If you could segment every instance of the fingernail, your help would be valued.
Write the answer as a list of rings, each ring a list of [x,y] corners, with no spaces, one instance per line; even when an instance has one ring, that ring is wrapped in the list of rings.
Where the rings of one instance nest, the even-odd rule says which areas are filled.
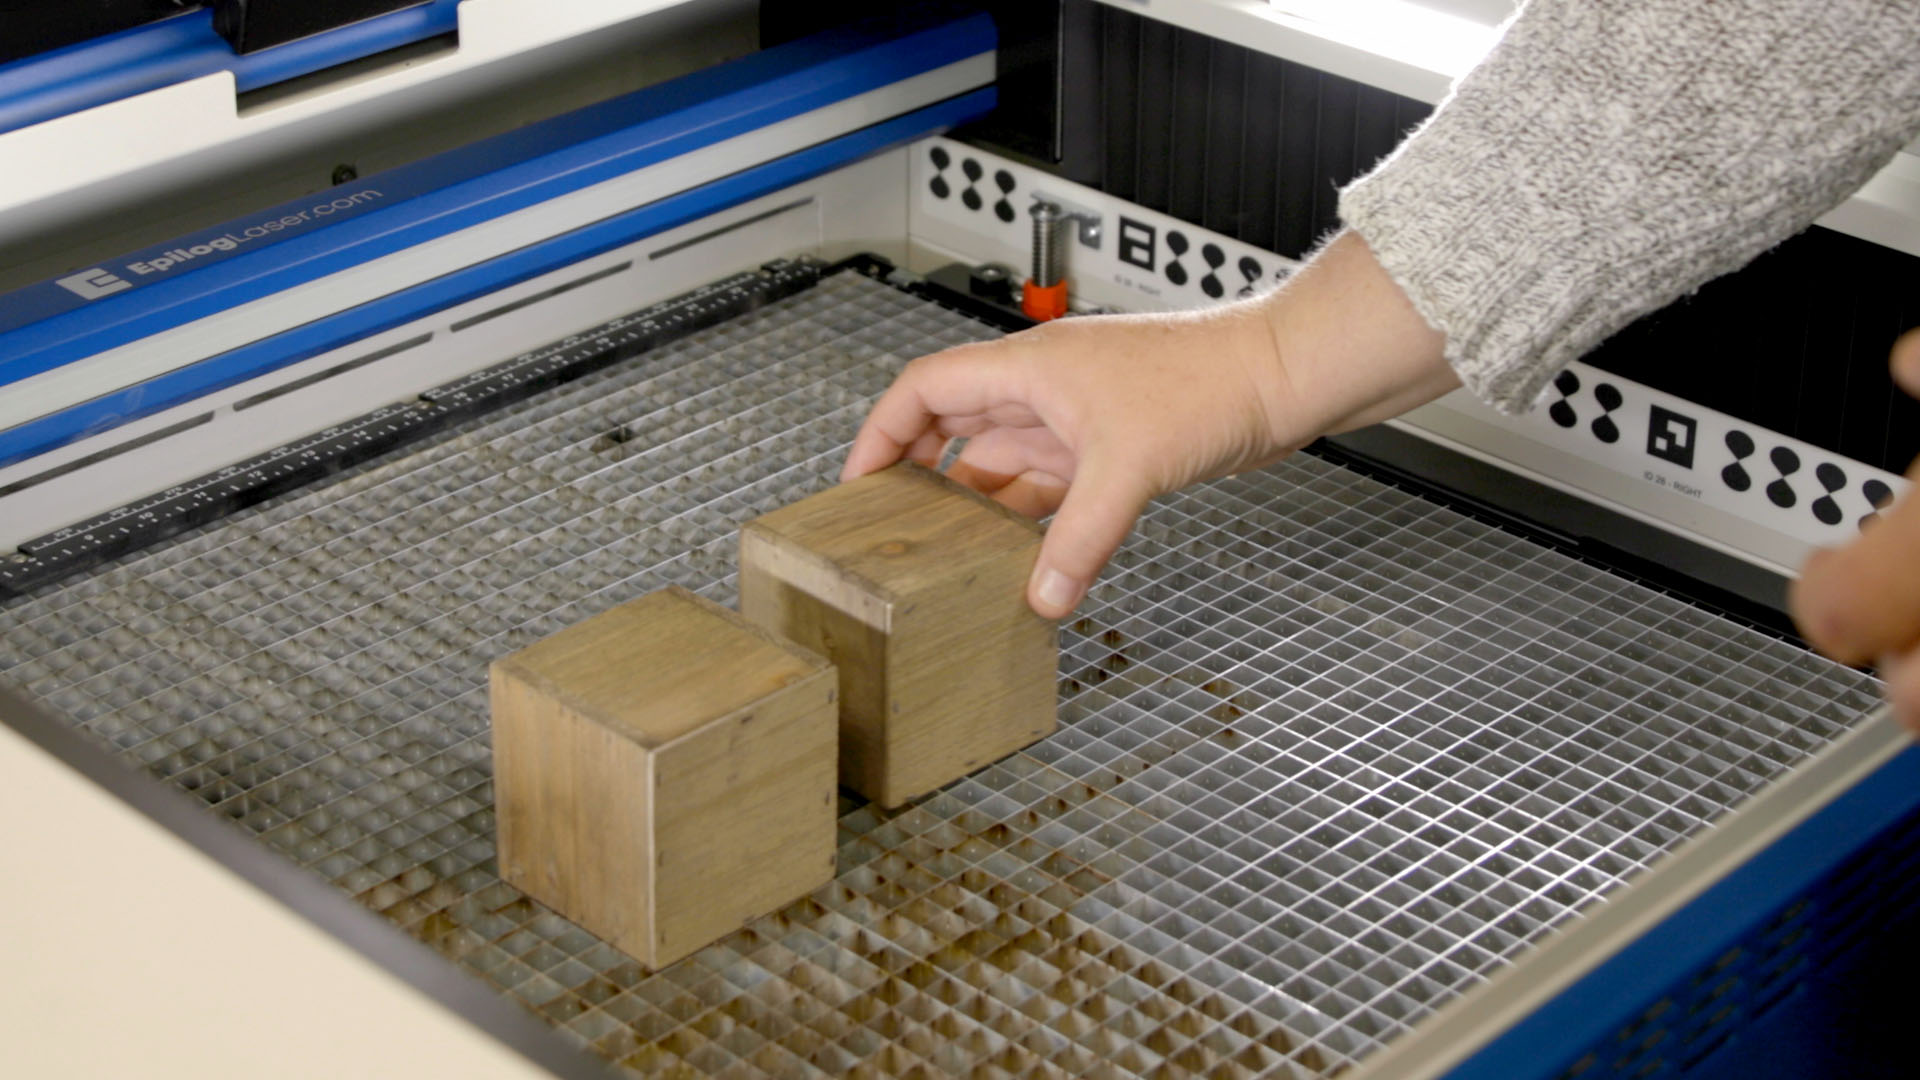
[[[1040,599],[1045,605],[1070,611],[1080,599],[1081,589],[1077,582],[1057,570],[1049,568],[1043,572],[1040,578],[1037,591]]]

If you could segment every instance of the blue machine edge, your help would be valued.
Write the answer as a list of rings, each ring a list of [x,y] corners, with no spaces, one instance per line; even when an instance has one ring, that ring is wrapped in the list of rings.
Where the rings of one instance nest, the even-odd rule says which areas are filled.
[[[178,274],[88,301],[49,280],[0,297],[0,384],[14,382],[68,363],[727,138],[991,49],[995,32],[986,16],[949,21],[913,20],[834,31],[777,47],[386,172],[333,191],[350,195],[378,184],[392,195],[352,216],[269,238],[249,248],[212,251]],[[303,205],[297,200],[170,243],[183,246],[277,217]],[[102,266],[137,268],[165,245]]]
[[[214,29],[210,10],[187,12],[153,23],[0,65],[0,134],[222,71],[231,71],[241,93],[457,30],[459,0],[423,0],[420,4],[254,53],[239,56]]]
[[[0,432],[0,467],[320,354],[446,308],[811,178],[856,160],[940,132],[991,110],[996,92],[989,87],[915,111],[459,271],[432,280],[36,420]]]
[[[1705,967],[1854,854],[1864,844],[1920,807],[1920,748],[1911,745],[1541,1006],[1488,1042],[1445,1075],[1450,1080],[1511,1080],[1515,1077],[1562,1075],[1574,1057],[1627,1025],[1676,983]]]

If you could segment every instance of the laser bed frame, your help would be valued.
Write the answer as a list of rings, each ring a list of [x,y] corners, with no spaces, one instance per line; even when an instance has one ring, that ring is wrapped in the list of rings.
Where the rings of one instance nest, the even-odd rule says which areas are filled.
[[[897,16],[749,51],[727,5],[607,5],[588,31],[744,53],[642,87],[181,234],[105,233],[73,264],[0,298],[0,484],[0,768],[16,822],[72,826],[7,840],[22,878],[1,905],[31,972],[14,992],[44,1045],[151,1001],[142,1060],[188,1051],[222,1015],[233,1046],[301,1047],[310,1065],[497,1074],[1219,1076],[1708,1075],[1762,1025],[1791,1025],[1826,978],[1912,905],[1920,758],[1880,708],[1878,680],[1808,653],[1778,614],[1784,576],[1808,548],[1856,530],[1900,477],[1582,363],[1533,415],[1512,421],[1456,395],[1389,426],[1318,444],[1271,468],[1158,499],[1062,634],[1059,733],[892,814],[843,796],[836,881],[656,974],[501,882],[494,865],[485,672],[489,660],[667,583],[731,604],[738,523],[830,485],[864,410],[908,359],[1025,326],[1005,279],[1027,275],[1036,201],[1059,209],[1066,273],[1079,309],[1167,309],[1223,300],[1283,278],[1292,260],[946,133],[994,109],[996,28],[986,15]],[[1344,75],[1434,95],[1432,72],[1288,30],[1287,46]],[[1770,457],[1737,453],[1736,430],[1809,464],[1779,474],[1797,507],[1691,478]],[[137,96],[0,131],[0,150],[83,138]],[[447,79],[487,78],[488,6],[469,2]],[[75,207],[185,165],[137,162],[76,187]],[[294,98],[286,130],[328,125],[325,87]],[[247,160],[273,132],[239,130],[211,142],[210,157]],[[577,66],[570,36],[511,62]],[[33,207],[31,181],[0,212],[0,230]],[[365,78],[419,80],[433,67],[407,62]],[[1205,4],[1168,17],[1218,30]],[[1868,231],[1858,202],[1827,224]]]

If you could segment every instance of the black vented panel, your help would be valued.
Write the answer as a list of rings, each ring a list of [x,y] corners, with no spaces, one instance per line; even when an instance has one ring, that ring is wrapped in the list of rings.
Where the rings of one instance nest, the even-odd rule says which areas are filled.
[[[1920,325],[1920,259],[1816,226],[1780,245],[1738,272],[1708,283],[1694,294],[1627,327],[1586,358],[1596,366],[1846,456],[1901,473],[1920,451],[1920,404],[1897,389],[1887,371],[1889,348],[1902,331]]]
[[[1088,0],[1066,0],[1064,16],[1063,174],[1069,178],[1279,253],[1298,257],[1337,224],[1336,189],[1374,164],[1431,110],[1425,104]]]
[[[1090,0],[1065,0],[1062,10],[1062,155],[1055,168],[1065,177],[1275,252],[1297,257],[1337,226],[1336,191],[1385,155],[1432,110],[1425,104]],[[1895,388],[1885,368],[1889,346],[1902,330],[1920,324],[1920,259],[1816,227],[1698,293],[1625,329],[1587,359],[1606,370],[1869,464],[1902,472],[1920,449],[1920,406]]]

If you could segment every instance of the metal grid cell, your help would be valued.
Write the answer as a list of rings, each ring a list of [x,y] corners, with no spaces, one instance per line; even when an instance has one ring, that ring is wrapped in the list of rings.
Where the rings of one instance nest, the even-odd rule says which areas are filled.
[[[641,593],[673,582],[730,603],[736,525],[827,485],[864,410],[907,358],[992,333],[971,320],[850,273],[806,293],[442,435],[429,444],[231,518],[5,608],[0,675],[539,1014],[575,1041],[638,1073],[679,1065],[716,1076],[960,1074],[983,1067],[1034,1076],[1326,1074],[1365,1056],[1861,720],[1878,695],[1875,682],[1797,647],[1311,456],[1160,499],[1063,635],[1060,732],[896,813],[844,804],[837,881],[661,973],[647,975],[629,958],[498,880],[494,858],[486,690],[488,661]]]

